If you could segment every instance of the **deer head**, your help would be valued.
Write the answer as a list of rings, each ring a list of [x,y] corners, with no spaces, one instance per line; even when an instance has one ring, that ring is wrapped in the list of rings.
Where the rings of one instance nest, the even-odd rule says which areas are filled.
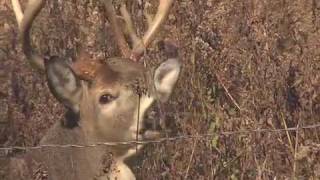
[[[124,5],[121,8],[121,12],[127,26],[128,31],[133,43],[131,50],[124,38],[124,34],[120,29],[111,0],[104,0],[103,2],[118,45],[121,51],[121,57],[98,60],[92,58],[86,53],[81,53],[73,64],[68,63],[63,57],[52,56],[47,58],[36,53],[31,46],[29,32],[32,26],[32,23],[40,11],[44,4],[44,0],[29,0],[29,1],[23,14],[18,0],[12,0],[13,8],[17,19],[22,41],[22,49],[28,60],[32,65],[46,73],[49,88],[58,101],[62,103],[68,110],[66,117],[72,123],[66,124],[73,127],[79,125],[84,133],[87,142],[128,141],[136,140],[138,136],[140,141],[145,136],[138,131],[143,128],[143,117],[145,112],[152,104],[156,100],[163,101],[167,101],[178,78],[180,70],[180,64],[176,54],[164,62],[152,72],[148,70],[142,65],[136,62],[153,39],[167,15],[173,0],[160,0],[158,10],[146,33],[142,39],[138,38],[134,31],[130,16]],[[130,170],[123,162],[124,159],[134,154],[135,150],[131,145],[126,148],[115,148],[116,167],[123,170],[119,173],[114,173],[109,176],[112,178],[135,178]],[[176,47],[173,51],[177,52]]]

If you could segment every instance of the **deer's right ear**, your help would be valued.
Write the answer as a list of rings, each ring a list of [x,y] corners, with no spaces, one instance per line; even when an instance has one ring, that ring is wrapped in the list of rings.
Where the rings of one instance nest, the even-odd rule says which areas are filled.
[[[171,58],[161,64],[156,70],[155,72],[154,79],[155,87],[157,95],[160,101],[164,102],[167,101],[169,97],[173,90],[174,86],[176,83],[178,79],[181,65],[178,59],[179,58]]]
[[[81,83],[79,78],[76,75],[69,65],[64,59],[60,59],[59,57],[53,56],[55,57],[50,57],[50,59],[46,59],[45,62],[46,72],[48,84],[50,90],[57,100],[63,104],[69,109],[73,111],[74,113],[78,113],[79,111],[79,104],[82,93]]]

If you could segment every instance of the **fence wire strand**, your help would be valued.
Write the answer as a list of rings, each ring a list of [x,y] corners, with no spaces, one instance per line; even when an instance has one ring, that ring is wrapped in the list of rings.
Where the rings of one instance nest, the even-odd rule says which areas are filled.
[[[145,140],[118,142],[96,142],[96,143],[81,145],[83,144],[47,144],[35,146],[16,146],[4,147],[0,147],[0,152],[9,152],[15,150],[34,150],[46,148],[87,148],[101,146],[111,146],[132,145],[153,144],[158,143],[169,142],[181,140],[198,139],[204,139],[210,137],[219,136],[217,135],[227,136],[240,134],[261,133],[272,133],[294,131],[309,129],[313,129],[320,128],[320,123],[317,124],[309,125],[299,127],[295,127],[278,129],[260,129],[248,130],[228,131],[224,131],[216,133],[201,134],[195,135],[177,135],[179,136],[161,138],[154,140]]]

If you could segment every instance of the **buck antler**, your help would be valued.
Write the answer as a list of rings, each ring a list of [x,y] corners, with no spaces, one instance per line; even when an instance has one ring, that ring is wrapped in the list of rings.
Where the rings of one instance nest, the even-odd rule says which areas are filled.
[[[20,32],[22,41],[22,47],[23,51],[30,63],[32,65],[38,69],[43,70],[45,69],[44,64],[44,57],[41,56],[35,52],[32,48],[30,41],[30,37],[29,33],[32,26],[33,21],[39,13],[44,5],[44,1],[42,0],[30,0],[27,5],[24,14],[22,11],[21,6],[19,0],[12,0],[13,10],[16,17]]]
[[[118,46],[123,56],[131,59],[137,61],[141,56],[145,50],[150,44],[153,40],[155,36],[158,32],[165,19],[166,19],[173,1],[174,0],[159,0],[159,4],[157,12],[155,16],[152,21],[148,23],[149,25],[148,29],[144,35],[141,39],[137,36],[134,30],[132,21],[130,16],[127,10],[125,5],[122,5],[120,9],[123,18],[126,24],[131,39],[133,43],[133,47],[131,50],[128,45],[125,39],[124,34],[121,30],[116,19],[116,14],[114,8],[112,4],[112,0],[102,0],[105,6],[106,12],[115,35]],[[151,19],[148,15],[147,19]]]
[[[127,27],[131,39],[133,43],[133,48],[131,49],[125,39],[124,34],[121,30],[120,26],[118,25],[117,18],[114,8],[112,4],[112,0],[102,0],[105,6],[108,18],[112,27],[118,46],[121,52],[122,56],[129,58],[135,61],[139,59],[145,50],[150,44],[153,40],[167,16],[170,8],[174,0],[159,0],[159,4],[157,12],[153,20],[150,23],[150,16],[147,17],[148,21],[149,27],[144,36],[140,38],[136,35],[131,18],[125,6],[126,5],[122,5],[120,10]],[[12,0],[13,9],[16,17],[22,42],[22,48],[24,53],[30,64],[38,69],[43,70],[45,69],[44,62],[44,57],[34,51],[31,45],[30,38],[30,31],[33,22],[36,17],[40,12],[44,4],[44,0],[29,0],[24,12],[23,14],[22,9],[19,0]]]

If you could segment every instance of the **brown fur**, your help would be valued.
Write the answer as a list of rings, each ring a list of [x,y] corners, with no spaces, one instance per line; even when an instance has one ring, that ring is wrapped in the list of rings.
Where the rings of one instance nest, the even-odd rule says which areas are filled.
[[[94,179],[92,178],[101,176],[102,168],[103,168],[102,159],[103,155],[108,152],[106,147],[93,147],[91,148],[45,148],[31,151],[23,158],[15,158],[11,160],[10,168],[14,171],[9,179],[16,180],[36,179],[40,176],[45,177],[41,174],[47,174],[47,178],[51,180],[68,180],[70,179],[85,180]],[[72,129],[68,129],[61,127],[60,123],[57,123],[50,129],[45,137],[41,140],[40,145],[45,144],[80,144],[84,145],[86,144],[84,135],[80,127]]]

